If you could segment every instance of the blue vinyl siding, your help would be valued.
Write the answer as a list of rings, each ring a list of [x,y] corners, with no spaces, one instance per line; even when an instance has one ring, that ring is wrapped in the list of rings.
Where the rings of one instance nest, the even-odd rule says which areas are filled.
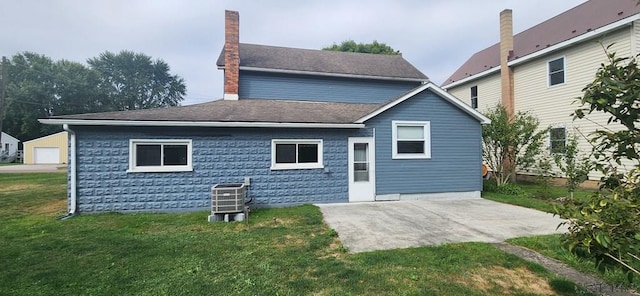
[[[252,178],[249,193],[255,206],[283,206],[307,203],[348,202],[347,167],[347,139],[351,136],[369,136],[371,132],[366,130],[272,129],[208,128],[195,129],[163,128],[121,128],[75,127],[77,138],[77,180],[78,208],[81,213],[108,212],[164,212],[206,210],[210,208],[210,194],[212,186],[219,183],[243,183],[245,175]],[[129,139],[191,139],[193,144],[193,172],[146,173],[127,173],[129,158]],[[323,139],[325,169],[289,170],[270,170],[271,160],[271,142],[273,138],[286,139]]]
[[[262,73],[246,71],[241,71],[240,75],[239,92],[239,98],[255,98],[289,100],[359,103],[381,103],[391,100],[420,85],[420,82],[393,81],[369,79],[363,79],[301,75],[296,75],[272,73]]]
[[[380,195],[389,194],[398,194],[480,191],[482,187],[481,174],[481,126],[478,121],[430,91],[426,90],[366,122],[367,126],[375,128],[376,144],[376,194]],[[431,159],[392,159],[392,120],[417,121],[430,121],[431,127]]]

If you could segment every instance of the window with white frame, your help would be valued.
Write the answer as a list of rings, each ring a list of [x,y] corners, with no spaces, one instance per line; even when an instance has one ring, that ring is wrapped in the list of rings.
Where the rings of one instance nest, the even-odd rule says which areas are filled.
[[[306,169],[323,168],[323,141],[318,139],[276,139],[272,140],[271,169],[277,170],[280,169]]]
[[[565,82],[565,58],[561,57],[548,62],[548,80],[549,86],[552,86],[562,84]]]
[[[130,139],[129,166],[129,172],[165,172],[192,171],[192,140],[181,140],[169,139],[165,140],[153,139]]]
[[[472,86],[470,89],[471,107],[475,109],[479,108],[478,107],[478,87],[476,86]]]
[[[412,159],[431,158],[430,131],[430,121],[392,121],[392,159]]]
[[[563,126],[558,128],[554,128],[550,129],[549,133],[550,137],[550,152],[553,153],[563,153],[565,152],[566,140],[566,130]]]

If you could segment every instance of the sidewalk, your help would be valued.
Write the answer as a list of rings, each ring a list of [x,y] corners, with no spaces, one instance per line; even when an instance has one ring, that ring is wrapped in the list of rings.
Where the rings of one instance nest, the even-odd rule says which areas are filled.
[[[65,173],[67,165],[63,164],[48,164],[30,165],[19,164],[15,165],[8,165],[0,166],[0,173],[35,173],[52,172],[56,172]]]

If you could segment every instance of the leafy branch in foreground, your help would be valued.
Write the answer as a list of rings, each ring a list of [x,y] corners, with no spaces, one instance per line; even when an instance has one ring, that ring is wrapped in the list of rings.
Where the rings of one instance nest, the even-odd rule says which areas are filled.
[[[607,124],[619,128],[600,129],[591,134],[592,151],[597,162],[596,167],[603,175],[599,191],[591,197],[583,199],[571,199],[565,204],[556,208],[556,213],[566,219],[569,231],[564,240],[570,250],[583,254],[595,260],[600,268],[611,267],[621,268],[627,272],[630,282],[635,274],[640,276],[640,261],[637,256],[640,252],[640,159],[638,151],[640,136],[640,130],[635,126],[640,120],[640,69],[635,58],[620,58],[606,50],[609,63],[600,65],[593,82],[583,89],[584,95],[580,100],[582,107],[575,111],[575,119],[581,119],[596,111],[610,114]],[[625,173],[618,169],[624,159],[631,161],[634,166]]]

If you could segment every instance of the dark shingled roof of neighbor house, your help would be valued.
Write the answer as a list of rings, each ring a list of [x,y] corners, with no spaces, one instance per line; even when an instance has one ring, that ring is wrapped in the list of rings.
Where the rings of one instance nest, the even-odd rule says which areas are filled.
[[[287,123],[312,123],[349,124],[368,114],[379,107],[379,104],[363,104],[314,102],[262,99],[242,99],[238,100],[219,100],[205,103],[175,107],[125,111],[54,116],[47,118],[49,119],[92,120],[135,121],[171,121],[194,122],[264,122]]]
[[[590,0],[522,32],[514,35],[514,50],[509,61],[518,59],[557,44],[571,39],[639,13],[640,9],[636,0]],[[480,73],[500,65],[499,54],[499,43],[498,43],[476,53],[451,75],[442,85],[446,86],[455,82]]]
[[[240,70],[251,68],[258,70],[265,70],[316,74],[365,76],[375,78],[383,78],[404,80],[427,81],[428,77],[408,62],[400,55],[389,55],[343,52],[304,49],[270,46],[240,43],[239,49],[240,53]],[[217,61],[218,67],[224,67],[224,48]]]

